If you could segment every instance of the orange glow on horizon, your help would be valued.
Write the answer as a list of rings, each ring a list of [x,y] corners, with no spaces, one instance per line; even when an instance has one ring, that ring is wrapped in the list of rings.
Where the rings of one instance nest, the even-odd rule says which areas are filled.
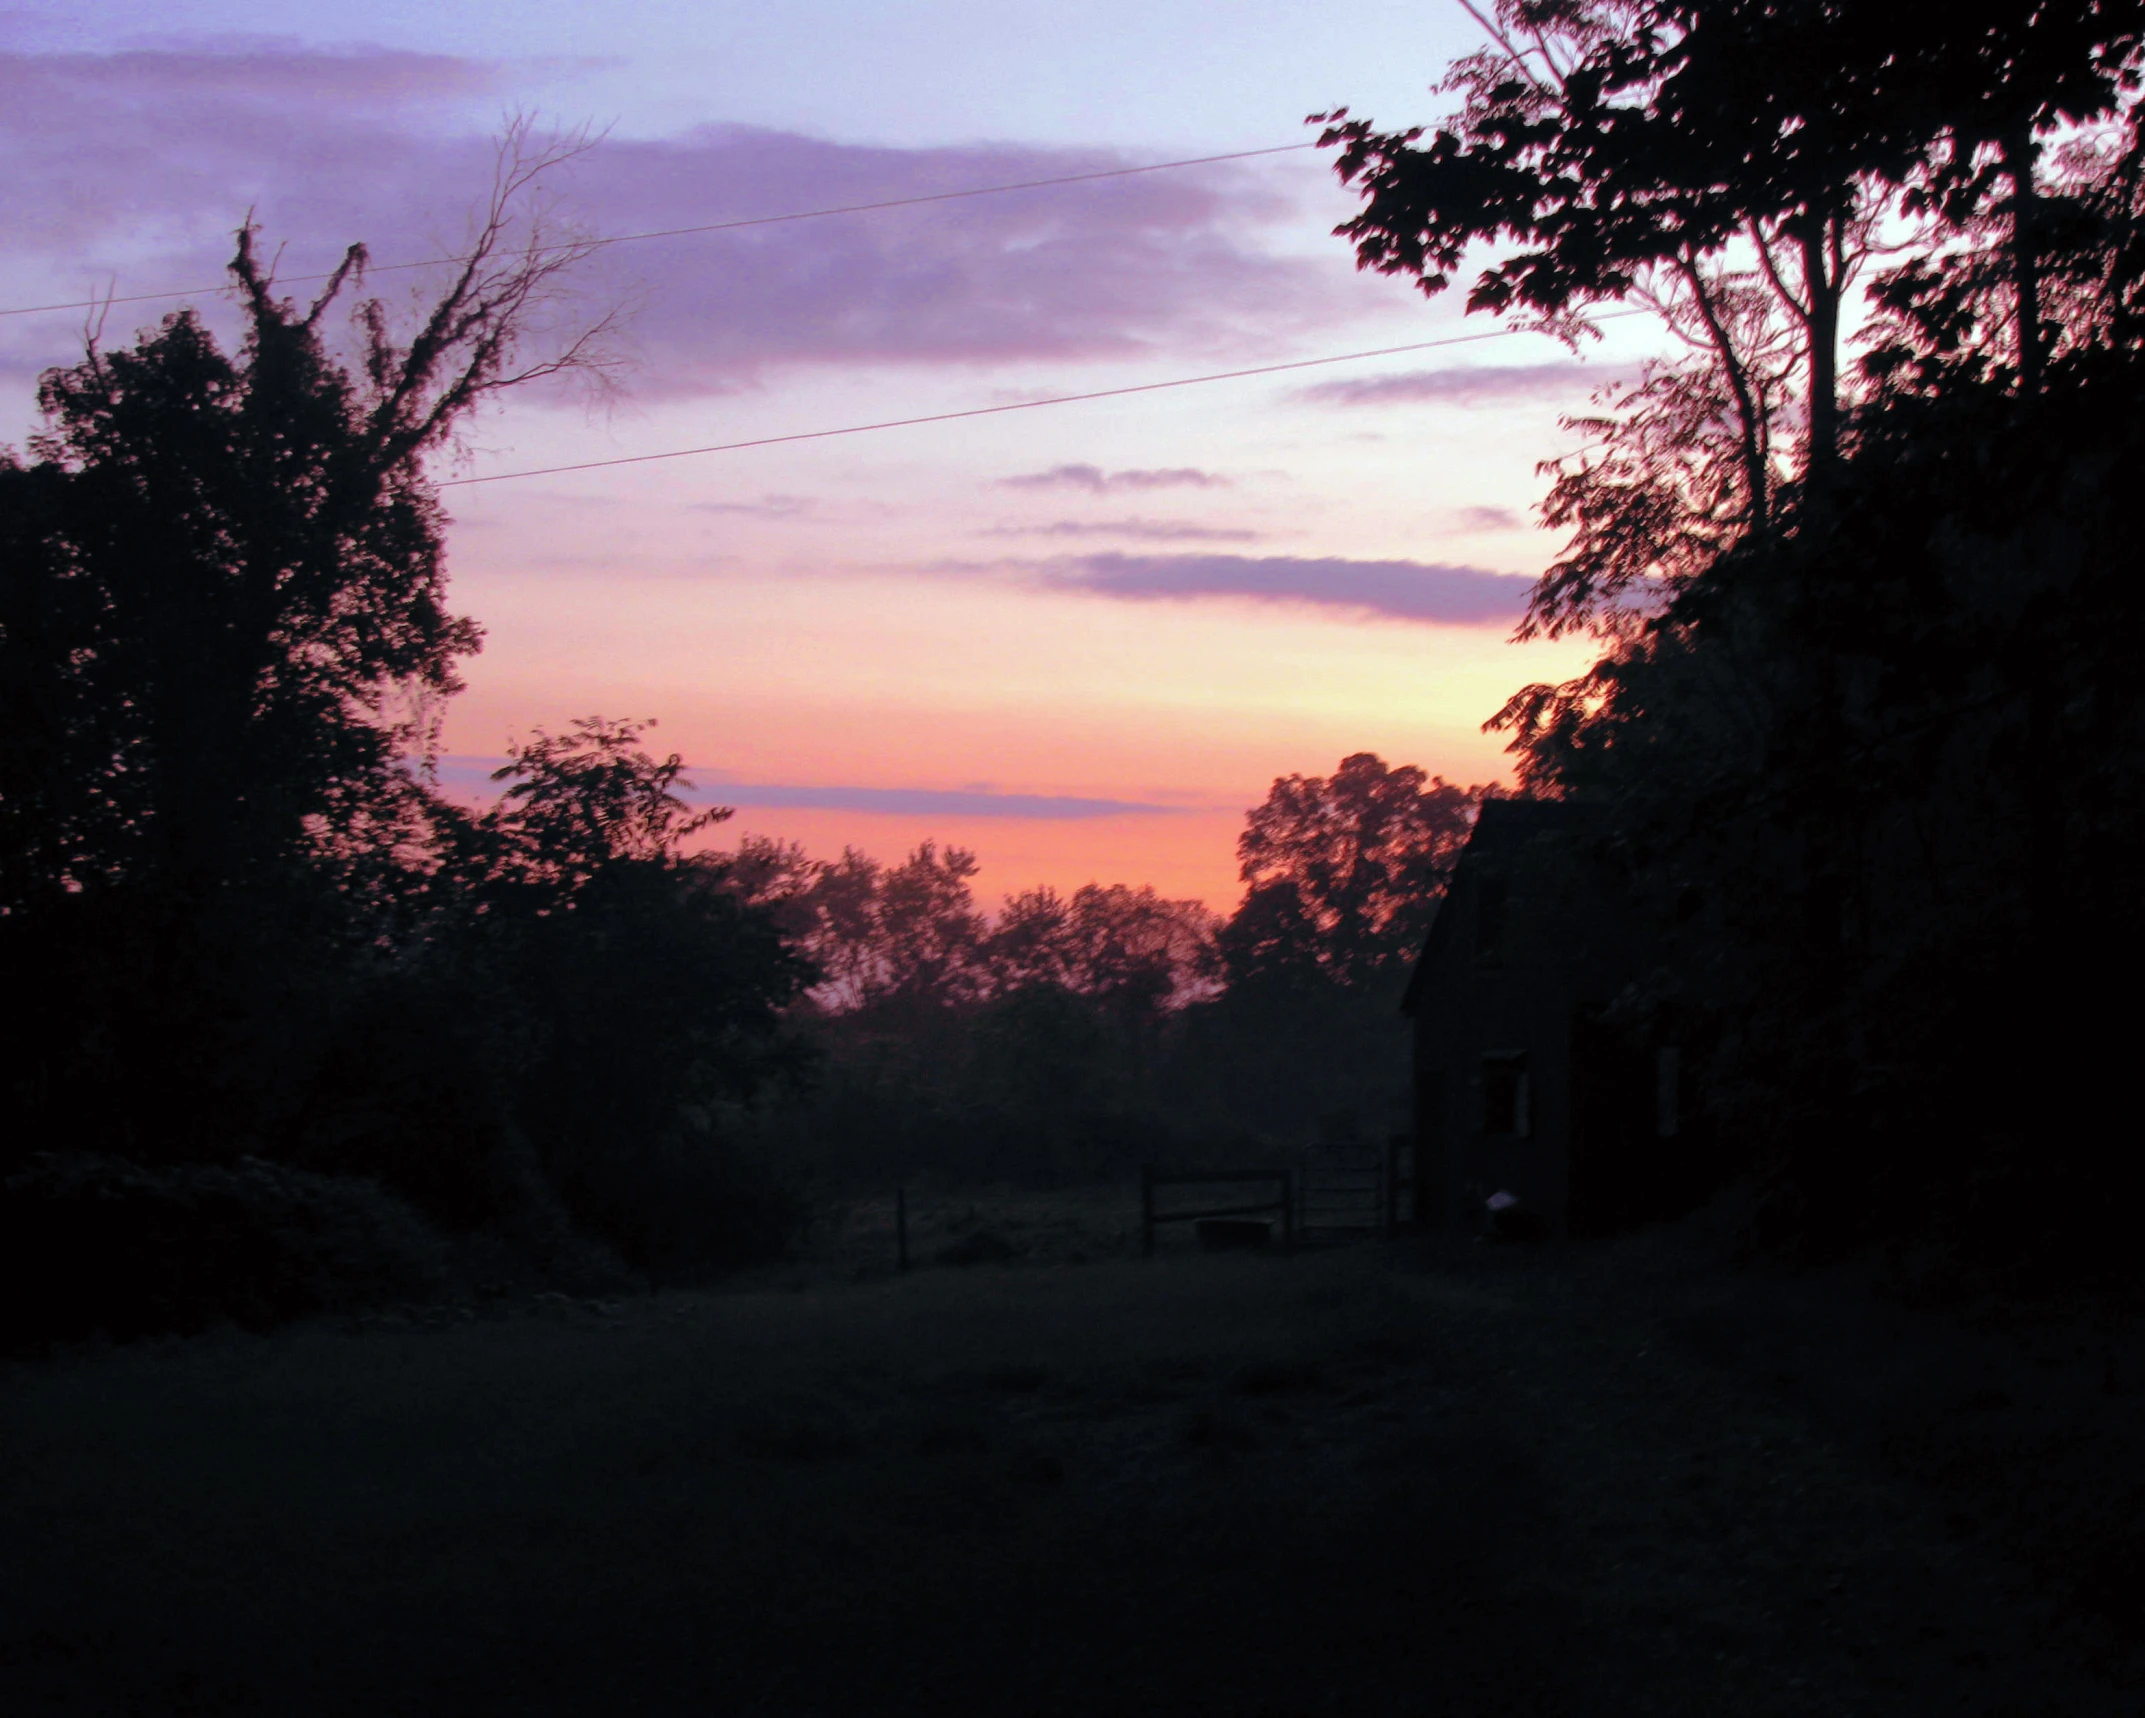
[[[892,861],[926,838],[968,847],[980,856],[979,898],[1048,882],[1064,890],[1091,881],[1147,885],[1227,911],[1239,896],[1234,846],[1244,816],[1280,774],[1326,774],[1348,753],[1367,750],[1465,784],[1506,779],[1510,761],[1479,725],[1519,683],[1574,672],[1583,646],[1509,644],[1498,630],[1379,622],[1309,607],[1236,601],[1127,601],[892,569],[701,581],[622,576],[471,581],[472,607],[493,629],[449,715],[448,751],[494,756],[510,735],[592,714],[658,718],[651,746],[683,755],[698,786],[719,802],[725,782],[1113,799],[1169,809],[1069,819],[745,806],[724,829],[796,840],[822,858],[850,845]]]

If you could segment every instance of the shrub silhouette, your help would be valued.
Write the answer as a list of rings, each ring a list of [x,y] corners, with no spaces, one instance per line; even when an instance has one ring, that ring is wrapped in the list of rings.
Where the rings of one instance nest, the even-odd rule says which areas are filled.
[[[451,1255],[444,1241],[413,1210],[366,1182],[323,1176],[249,1157],[229,1166],[146,1167],[107,1157],[46,1156],[0,1184],[0,1337],[12,1349],[40,1341],[193,1332],[224,1321],[255,1330],[293,1317],[431,1297],[451,1281]]]

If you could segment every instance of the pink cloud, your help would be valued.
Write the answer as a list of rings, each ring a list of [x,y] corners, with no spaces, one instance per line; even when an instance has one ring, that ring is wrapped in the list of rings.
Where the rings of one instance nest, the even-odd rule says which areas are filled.
[[[753,502],[718,502],[702,501],[689,504],[692,511],[721,515],[732,515],[768,520],[785,521],[805,518],[817,513],[820,503],[817,497],[770,493]]]
[[[1114,537],[1148,541],[1174,541],[1247,542],[1257,540],[1263,533],[1248,528],[1208,526],[1192,522],[1130,518],[1112,521],[1085,521],[1061,520],[1032,525],[1003,525],[984,529],[977,534],[992,537],[1044,537],[1049,538]]]
[[[1107,472],[1091,463],[1064,464],[1041,472],[1013,476],[999,480],[1001,486],[1022,489],[1075,489],[1097,494],[1120,490],[1147,490],[1172,487],[1230,487],[1230,478],[1194,468],[1136,469]]]

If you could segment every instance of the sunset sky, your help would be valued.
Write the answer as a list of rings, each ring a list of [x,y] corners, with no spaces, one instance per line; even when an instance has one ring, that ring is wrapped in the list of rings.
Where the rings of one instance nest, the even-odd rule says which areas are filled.
[[[1622,323],[1580,360],[1536,336],[846,437],[450,489],[454,598],[489,634],[447,725],[449,781],[478,783],[509,737],[589,714],[647,717],[742,829],[893,858],[927,835],[977,849],[986,896],[1034,883],[1145,882],[1225,908],[1236,898],[1234,833],[1277,773],[1323,771],[1358,749],[1472,782],[1504,774],[1500,743],[1478,729],[1516,686],[1578,669],[1586,647],[1507,641],[1526,583],[1556,548],[1530,521],[1539,461],[1570,442],[1556,420],[1648,350],[1644,326]],[[601,236],[795,212],[1302,142],[1304,114],[1341,103],[1390,123],[1436,117],[1430,85],[1473,30],[1457,5],[1106,2],[1073,9],[1023,3],[646,3],[85,4],[0,16],[0,120],[10,161],[0,307],[211,284],[249,207],[296,275],[363,238],[383,263],[454,248],[510,111],[604,134],[557,183],[563,213]],[[907,418],[1492,331],[1392,280],[1360,276],[1330,228],[1352,210],[1323,156],[1298,154],[607,248],[587,274],[588,307],[631,307],[612,397],[530,391],[480,421],[456,478]],[[32,430],[35,374],[80,352],[83,311],[0,316],[6,439]],[[116,304],[104,337],[119,342],[169,305]],[[383,275],[391,296],[421,289],[421,276]]]

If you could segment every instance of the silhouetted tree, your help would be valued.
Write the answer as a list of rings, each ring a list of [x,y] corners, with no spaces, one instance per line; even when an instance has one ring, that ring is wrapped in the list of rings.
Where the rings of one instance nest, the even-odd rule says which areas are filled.
[[[1959,242],[2000,218],[2014,284],[2016,374],[2039,385],[2041,275],[2059,227],[2034,183],[2040,131],[2113,114],[2133,87],[2144,6],[2124,0],[2065,10],[2018,0],[1986,0],[1930,31],[1922,20],[1878,0],[1502,0],[1478,17],[1490,42],[1452,67],[1443,87],[1461,97],[1459,112],[1424,145],[1420,128],[1384,132],[1341,111],[1314,118],[1365,208],[1342,227],[1365,267],[1415,276],[1426,293],[1442,292],[1472,245],[1497,247],[1470,289],[1469,309],[1527,314],[1575,339],[1591,306],[1627,300],[1652,306],[1693,355],[1687,363],[1650,365],[1638,386],[1608,389],[1607,410],[1577,421],[1596,451],[1556,463],[1546,519],[1574,536],[1533,597],[1525,631],[1630,630],[1745,534],[1774,527],[1792,488],[1820,482],[1839,449],[1841,319],[1876,223],[1923,222],[1921,260],[1894,272],[1894,294],[1956,282]]]
[[[687,805],[681,759],[642,750],[643,724],[590,718],[515,745],[496,778],[509,785],[469,833],[461,904],[432,929],[430,955],[478,979],[480,1000],[510,1023],[513,1051],[502,1087],[509,1116],[575,1218],[637,1265],[660,1271],[685,1270],[753,1249],[734,1228],[769,1220],[766,1197],[739,1198],[736,1112],[802,1070],[801,1052],[782,1015],[816,974],[769,913],[741,898],[722,855],[688,852],[687,842],[731,812]]]
[[[978,867],[973,852],[926,841],[892,867],[850,847],[834,862],[811,860],[799,847],[760,840],[746,842],[733,862],[738,888],[775,911],[820,971],[817,995],[823,1007],[835,1012],[924,1015],[968,1002],[985,987],[977,956],[987,923],[975,904],[970,880]]]
[[[1052,985],[1104,1001],[1123,1014],[1138,1018],[1190,999],[1212,980],[1216,919],[1201,903],[1163,899],[1151,886],[1087,884],[1067,899],[1047,886],[1009,896],[979,952],[994,994],[1036,985]]]
[[[1733,416],[1744,522],[1760,527],[1770,515],[1774,478],[1766,385],[1754,362],[1753,314],[1770,294],[1801,327],[1808,458],[1822,464],[1834,445],[1838,321],[1866,209],[1860,179],[1905,165],[1905,147],[1881,114],[1861,111],[1845,135],[1829,126],[1810,36],[1787,31],[1792,57],[1726,65],[1709,51],[1729,5],[1632,4],[1627,0],[1499,0],[1492,14],[1479,13],[1489,44],[1452,66],[1442,87],[1462,97],[1459,115],[1419,150],[1420,128],[1384,133],[1340,110],[1322,120],[1343,182],[1362,184],[1366,207],[1342,227],[1364,267],[1414,275],[1426,293],[1441,292],[1470,248],[1488,240],[1503,254],[1479,273],[1469,293],[1469,309],[1530,313],[1569,333],[1586,306],[1647,293],[1704,352]],[[1739,241],[1753,253],[1739,268],[1728,253]]]
[[[1247,897],[1221,933],[1222,956],[1232,984],[1266,978],[1313,981],[1355,991],[1389,989],[1420,946],[1452,865],[1464,845],[1484,789],[1456,787],[1413,766],[1388,767],[1373,753],[1345,757],[1330,777],[1277,777],[1264,803],[1250,811],[1237,845]]]
[[[1908,111],[1919,131],[1919,171],[1909,184],[1908,209],[1934,208],[1954,235],[1996,224],[2010,288],[2010,361],[2020,390],[2035,392],[2043,385],[2047,340],[2044,274],[2077,237],[2067,186],[2050,198],[2042,181],[2044,137],[2115,116],[2135,96],[2145,32],[2145,5],[2136,0],[2091,0],[2072,6],[2037,5],[2030,0],[1977,0],[1948,14],[1940,31],[1917,27],[1903,15],[1867,1],[1860,8],[1842,72],[1833,73],[1839,107],[1866,107],[1879,102]]]
[[[589,883],[623,865],[674,863],[689,838],[733,815],[729,808],[713,807],[694,812],[679,795],[685,765],[676,752],[659,761],[638,747],[643,731],[657,724],[588,718],[575,721],[564,736],[539,731],[526,742],[509,743],[507,763],[491,775],[495,782],[508,783],[482,826],[503,842],[499,863],[519,886],[548,892],[569,909]]]
[[[815,861],[798,845],[748,837],[723,864],[731,887],[770,913],[824,974],[794,1017],[821,1057],[813,1095],[766,1125],[801,1157],[842,1175],[930,1169],[947,1175],[1053,1179],[1117,1171],[1155,1152],[1173,1127],[1161,1088],[1183,1010],[1214,987],[1213,915],[1198,903],[1163,899],[1153,888],[1087,884],[1067,896],[1048,886],[1016,893],[992,916],[973,900],[974,856],[927,841],[890,867],[850,848],[837,861]]]
[[[1175,1101],[1212,1129],[1292,1147],[1324,1129],[1397,1125],[1406,1113],[1406,1039],[1396,1002],[1485,789],[1462,789],[1411,766],[1388,766],[1372,753],[1344,758],[1330,777],[1278,777],[1264,802],[1248,812],[1238,846],[1246,895],[1216,936],[1220,993],[1186,1010],[1169,1063]]]
[[[480,633],[446,606],[442,514],[426,469],[491,393],[540,377],[601,367],[605,318],[577,321],[566,277],[589,248],[550,223],[538,181],[579,144],[545,145],[515,124],[463,255],[409,320],[366,298],[338,317],[367,268],[357,246],[307,307],[278,296],[249,225],[231,266],[244,332],[230,353],[186,309],[133,344],[46,374],[31,462],[0,463],[0,954],[34,1007],[0,1054],[10,1115],[0,1171],[10,1235],[36,1233],[49,1207],[88,1248],[101,1211],[118,1227],[93,1246],[101,1302],[210,1317],[260,1272],[217,1269],[218,1250],[328,1275],[285,1308],[383,1288],[326,1280],[365,1252],[417,1260],[425,1225],[383,1187],[450,1230],[492,1226],[544,1269],[592,1270],[585,1235],[653,1273],[703,1269],[781,1238],[784,1199],[736,1149],[739,1115],[801,1061],[782,1014],[815,972],[691,837],[728,813],[688,807],[678,758],[647,754],[640,725],[593,720],[513,746],[497,805],[475,814],[440,797],[430,777],[440,711]],[[127,1223],[153,1228],[157,1244],[128,1265]],[[281,1232],[292,1225],[333,1231],[316,1247]]]
[[[1451,69],[1460,111],[1430,139],[1332,115],[1324,135],[1365,206],[1344,228],[1362,262],[1442,290],[1474,244],[1492,245],[1469,308],[1528,314],[1571,336],[1590,307],[1623,300],[1661,310],[1695,355],[1610,391],[1583,426],[1593,446],[1551,470],[1545,518],[1573,535],[1536,590],[1522,633],[1592,629],[1607,648],[1588,674],[1516,694],[1491,725],[1512,733],[1523,785],[1596,801],[1638,900],[1655,913],[1664,961],[1616,1005],[1620,1014],[1673,1013],[1684,1043],[1705,1046],[1707,1100],[1761,1177],[1771,1219],[1804,1240],[1924,1232],[1994,1254],[2076,1262],[2127,1221],[2141,1182],[2086,1122],[2125,1060],[2093,981],[2145,955],[2132,878],[2145,858],[2145,707],[2111,654],[2134,628],[2136,551],[2120,477],[2145,395],[2138,97],[2145,5],[2112,0],[2067,8],[1978,0],[1938,24],[1877,0],[1503,0],[1479,16],[1491,43]],[[1892,262],[1870,282],[1867,353],[1843,383],[1836,354],[1850,291],[1880,225]]]
[[[0,571],[0,695],[9,741],[0,751],[0,935],[14,967],[48,975],[38,1033],[15,1043],[9,1086],[31,1137],[63,1115],[69,1134],[141,1150],[237,1149],[263,1123],[236,1096],[279,1052],[317,967],[384,935],[387,899],[422,883],[429,801],[403,760],[430,747],[436,711],[480,633],[446,608],[441,513],[423,466],[486,396],[529,379],[597,363],[602,327],[561,324],[565,277],[586,252],[529,209],[537,178],[575,145],[545,148],[516,126],[466,256],[409,325],[372,299],[354,305],[341,351],[329,315],[363,278],[367,255],[355,246],[309,307],[278,297],[249,225],[230,265],[245,334],[227,355],[190,309],[176,312],[129,350],[89,349],[81,363],[45,375],[32,465],[0,469],[6,567]]]
[[[2134,624],[2136,548],[2121,477],[2145,392],[2138,132],[2129,70],[2136,40],[2099,11],[2065,52],[2090,75],[2066,87],[1999,7],[1961,27],[1971,55],[1934,40],[1888,64],[1844,38],[1834,97],[1910,107],[1915,154],[1896,207],[1934,211],[1906,262],[1876,281],[1869,351],[1846,405],[1823,506],[1790,506],[1768,530],[1723,532],[1692,555],[1579,680],[1522,691],[1501,715],[1529,787],[1599,803],[1635,893],[1656,915],[1664,961],[1618,1007],[1673,1012],[1685,1043],[1705,1045],[1705,1099],[1766,1190],[1768,1222],[1805,1243],[1919,1234],[1976,1255],[2071,1269],[2109,1260],[2141,1183],[2088,1117],[2121,1101],[2116,1017],[2094,1000],[2107,972],[2130,970],[2145,952],[2132,878],[2145,859],[2145,708],[2116,656]],[[1667,434],[1634,463],[1711,458],[1694,435]],[[2006,152],[1992,113],[2033,111],[2029,142]],[[2043,128],[2097,113],[2109,123],[2046,148]],[[1923,52],[1928,106],[1895,81]],[[1856,13],[1875,41],[1884,20]]]

